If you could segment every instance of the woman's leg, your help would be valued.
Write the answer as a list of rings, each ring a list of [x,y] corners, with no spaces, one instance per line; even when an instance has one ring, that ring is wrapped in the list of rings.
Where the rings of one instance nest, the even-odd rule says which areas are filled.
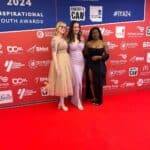
[[[73,65],[73,75],[74,85],[73,83],[74,87],[74,92],[72,97],[71,102],[75,105],[81,110],[83,110],[82,101],[81,103],[82,91],[82,82],[83,70],[83,66],[75,65]]]
[[[93,99],[94,102],[96,98],[94,90],[94,82],[93,73],[91,69],[89,69],[88,72],[88,74],[90,82],[90,86],[91,92]]]
[[[98,86],[100,85],[96,86],[95,92],[96,98],[96,104],[100,105],[101,103],[102,105],[103,99],[103,86]]]
[[[58,103],[58,108],[64,110],[64,111],[68,111],[68,107],[66,105],[65,107],[64,101],[64,97],[60,97],[59,104]]]
[[[103,82],[102,80],[101,73],[99,69],[100,68],[96,68],[94,71],[94,91],[96,99],[96,104],[100,105],[101,103],[102,105],[103,91],[102,81]]]

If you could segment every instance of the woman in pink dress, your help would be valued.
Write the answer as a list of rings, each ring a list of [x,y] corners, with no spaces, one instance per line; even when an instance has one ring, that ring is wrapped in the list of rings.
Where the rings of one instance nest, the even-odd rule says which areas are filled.
[[[69,48],[69,52],[71,60],[73,75],[73,95],[71,99],[72,104],[74,104],[79,110],[83,110],[82,101],[81,103],[82,93],[82,82],[84,67],[84,61],[83,52],[85,44],[84,45],[84,40],[81,34],[81,28],[79,22],[75,21],[72,21],[69,29],[68,36]]]

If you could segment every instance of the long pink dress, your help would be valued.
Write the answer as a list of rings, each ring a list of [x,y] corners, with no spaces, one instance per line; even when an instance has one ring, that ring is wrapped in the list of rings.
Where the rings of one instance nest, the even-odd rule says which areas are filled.
[[[73,95],[71,101],[74,105],[78,105],[77,106],[81,104],[82,92],[82,82],[84,67],[84,58],[82,52],[84,48],[84,45],[86,45],[82,42],[77,43],[73,42],[69,44],[69,50],[71,61],[72,68],[73,74]]]

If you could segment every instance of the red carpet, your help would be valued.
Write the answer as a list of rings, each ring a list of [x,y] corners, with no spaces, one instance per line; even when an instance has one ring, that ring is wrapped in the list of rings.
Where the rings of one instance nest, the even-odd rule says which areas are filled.
[[[88,102],[84,102],[85,110],[81,111],[78,110],[68,102],[69,112],[65,112],[56,109],[58,104],[52,103],[43,104],[32,106],[27,106],[15,108],[3,109],[0,110],[0,130],[1,128],[0,137],[0,150],[59,150],[57,149],[66,150],[150,150],[150,91],[143,91],[139,92],[116,95],[110,95],[104,97],[104,104],[101,106],[95,106]]]

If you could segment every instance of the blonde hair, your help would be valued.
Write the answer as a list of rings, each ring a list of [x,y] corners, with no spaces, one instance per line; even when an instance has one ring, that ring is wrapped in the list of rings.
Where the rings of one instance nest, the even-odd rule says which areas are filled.
[[[62,21],[60,21],[56,23],[56,29],[60,27],[61,26],[66,26],[66,23]]]

